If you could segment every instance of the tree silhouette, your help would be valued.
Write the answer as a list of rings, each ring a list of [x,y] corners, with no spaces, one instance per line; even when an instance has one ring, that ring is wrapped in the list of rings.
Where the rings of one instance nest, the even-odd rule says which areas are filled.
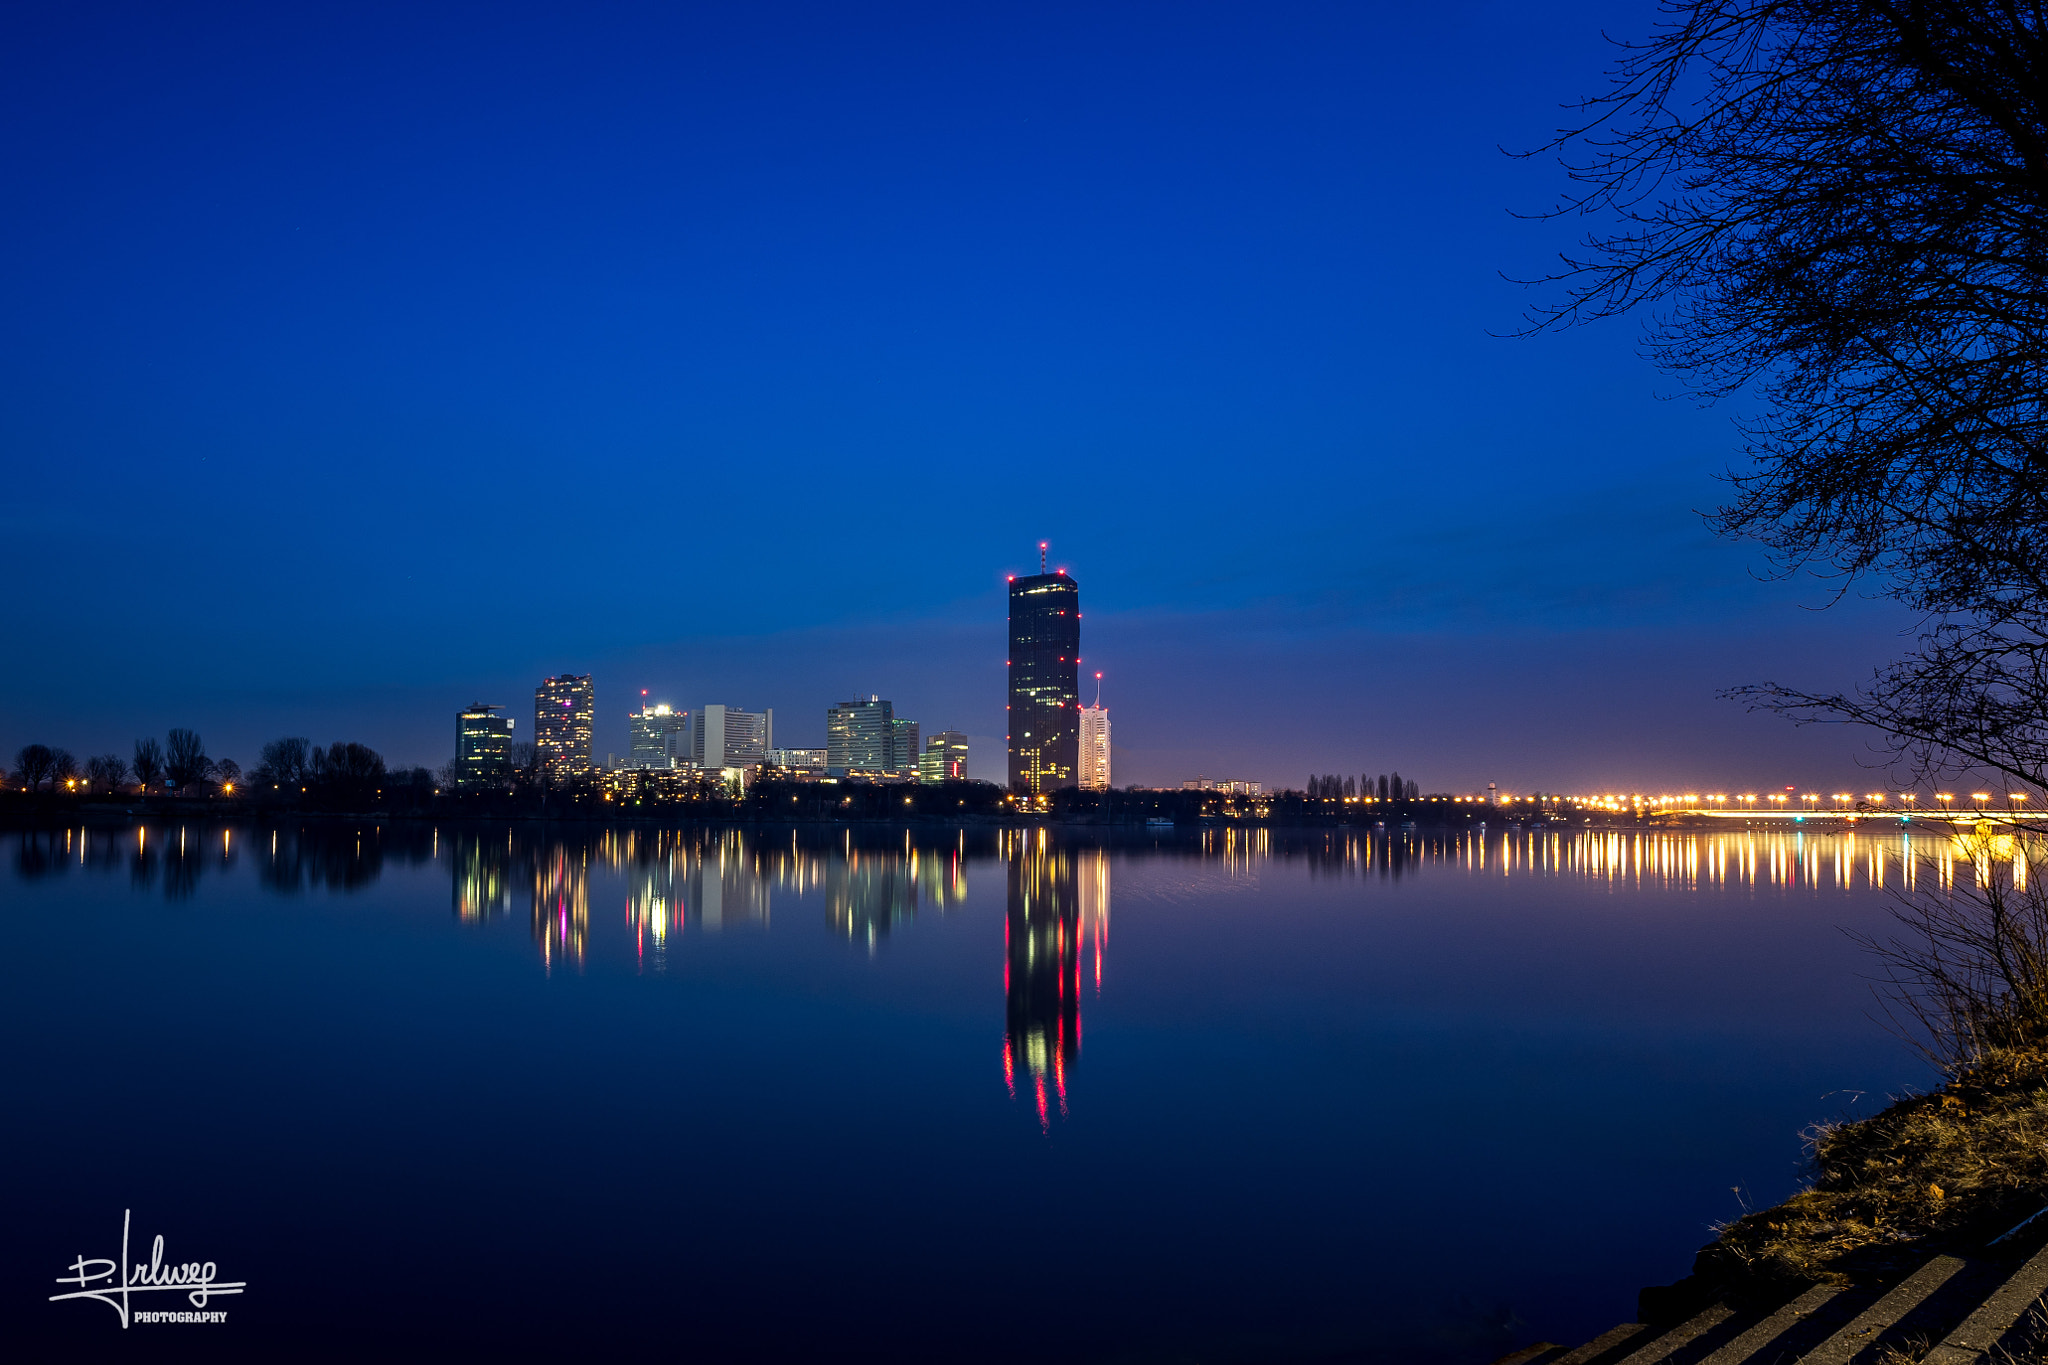
[[[1611,83],[1547,149],[1561,154],[1576,188],[1560,209],[1605,222],[1554,278],[1563,295],[1531,319],[1538,328],[1652,307],[1651,353],[1695,394],[1710,399],[1746,390],[1760,401],[1742,425],[1747,465],[1730,476],[1732,497],[1709,519],[1718,531],[1760,541],[1780,573],[1819,572],[1843,592],[1860,579],[1914,611],[1924,623],[1917,646],[1856,691],[1812,693],[1768,683],[1735,694],[1800,719],[1867,723],[1889,738],[1894,755],[1928,770],[1971,766],[2037,784],[2048,779],[2048,84],[2041,77],[2045,22],[2038,7],[1995,0],[1665,0],[1665,22],[1650,39],[1625,45]]]
[[[15,779],[23,784],[24,790],[32,792],[43,782],[50,778],[54,764],[55,753],[49,746],[41,744],[29,744],[18,750],[15,757],[14,772]]]
[[[128,763],[117,754],[105,754],[87,760],[85,769],[90,789],[102,790],[109,794],[117,794],[128,773]]]
[[[311,773],[311,740],[301,737],[286,737],[266,743],[262,749],[260,763],[253,780],[286,788],[302,787]]]
[[[133,751],[132,770],[143,794],[147,794],[150,788],[158,783],[164,772],[164,753],[156,738],[136,740]]]
[[[182,790],[205,779],[209,762],[200,735],[188,729],[174,728],[167,732],[164,765],[165,773],[170,782]]]

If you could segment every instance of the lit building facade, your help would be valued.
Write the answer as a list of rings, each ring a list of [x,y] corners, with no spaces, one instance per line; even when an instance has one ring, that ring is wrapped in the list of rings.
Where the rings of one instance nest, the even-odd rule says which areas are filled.
[[[926,742],[924,751],[919,760],[918,775],[920,782],[934,785],[950,780],[964,780],[967,775],[968,742],[964,733],[947,730],[933,735]]]
[[[535,745],[537,762],[544,776],[556,781],[588,775],[593,770],[592,749],[594,722],[594,687],[590,675],[562,675],[545,679],[536,690]]]
[[[486,789],[501,785],[510,777],[509,749],[514,723],[513,718],[496,714],[502,707],[476,703],[458,713],[457,753],[456,758],[457,784],[460,789]]]
[[[1078,785],[1084,790],[1107,791],[1111,785],[1111,754],[1110,723],[1106,709],[1100,704],[1099,693],[1096,704],[1078,709]]]
[[[690,759],[698,768],[714,770],[749,767],[763,762],[773,745],[773,709],[753,714],[726,705],[713,704],[702,707],[692,721]]]
[[[896,720],[891,702],[872,695],[866,699],[839,703],[828,708],[826,772],[832,776],[882,776],[902,771],[898,767],[899,724],[909,724],[910,744],[915,745],[915,723]],[[908,766],[914,770],[914,757]]]
[[[628,765],[635,768],[669,768],[678,756],[677,736],[688,736],[690,719],[688,711],[676,711],[667,704],[643,705],[638,713],[629,713],[631,744]]]
[[[1062,571],[1012,579],[1009,585],[1008,783],[1012,791],[1032,795],[1078,785],[1079,733],[1078,671],[1080,636],[1077,583]]]

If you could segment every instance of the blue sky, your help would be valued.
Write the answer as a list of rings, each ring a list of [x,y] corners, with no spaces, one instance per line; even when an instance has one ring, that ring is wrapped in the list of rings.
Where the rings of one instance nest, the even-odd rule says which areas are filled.
[[[1843,684],[1896,650],[1901,620],[1867,601],[1816,613],[1824,588],[1758,581],[1753,549],[1713,541],[1697,520],[1737,452],[1731,412],[1672,400],[1627,323],[1511,340],[1528,293],[1501,277],[1537,274],[1578,225],[1518,220],[1561,188],[1555,168],[1500,153],[1539,141],[1609,60],[1600,34],[1644,31],[1651,4],[381,6],[24,7],[0,50],[0,441],[13,546],[0,750],[37,740],[97,753],[182,723],[245,764],[275,734],[363,739],[397,762],[444,762],[459,705],[498,700],[522,716],[543,673],[595,674],[602,750],[620,749],[639,688],[680,705],[775,706],[780,740],[821,743],[826,704],[877,691],[928,727],[967,730],[978,775],[1001,773],[1004,574],[1031,566],[1041,538],[1082,585],[1088,665],[1105,671],[1121,782],[1399,768],[1433,789],[1825,783],[1854,775],[1859,738],[1745,714],[1714,692],[1750,680]]]

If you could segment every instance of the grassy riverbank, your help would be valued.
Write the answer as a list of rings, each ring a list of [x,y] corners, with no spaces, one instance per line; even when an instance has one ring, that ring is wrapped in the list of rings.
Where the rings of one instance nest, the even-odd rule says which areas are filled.
[[[1905,1097],[1865,1120],[1817,1126],[1811,1134],[1812,1184],[1783,1203],[1736,1220],[1699,1254],[1692,1277],[1668,1289],[1644,1291],[1644,1309],[1653,1316],[1668,1316],[1716,1298],[1773,1301],[1813,1283],[1870,1283],[1902,1274],[1934,1251],[1972,1254],[2048,1205],[2048,1044],[1988,1049],[1935,1092]],[[2048,1216],[2026,1230],[2048,1234]]]

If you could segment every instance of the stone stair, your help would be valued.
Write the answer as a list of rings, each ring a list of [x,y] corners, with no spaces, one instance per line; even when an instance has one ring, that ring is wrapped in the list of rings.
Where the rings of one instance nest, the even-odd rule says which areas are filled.
[[[1575,1348],[1542,1342],[1502,1357],[1494,1365],[1813,1365],[1872,1365],[1898,1351],[1897,1360],[1918,1359],[1929,1365],[1998,1365],[2011,1359],[2048,1359],[2036,1354],[2048,1338],[2048,1246],[2015,1267],[2010,1259],[1934,1255],[1890,1287],[1813,1286],[1788,1302],[1769,1308],[1741,1308],[1718,1302],[1680,1322],[1656,1326],[1626,1322]]]

